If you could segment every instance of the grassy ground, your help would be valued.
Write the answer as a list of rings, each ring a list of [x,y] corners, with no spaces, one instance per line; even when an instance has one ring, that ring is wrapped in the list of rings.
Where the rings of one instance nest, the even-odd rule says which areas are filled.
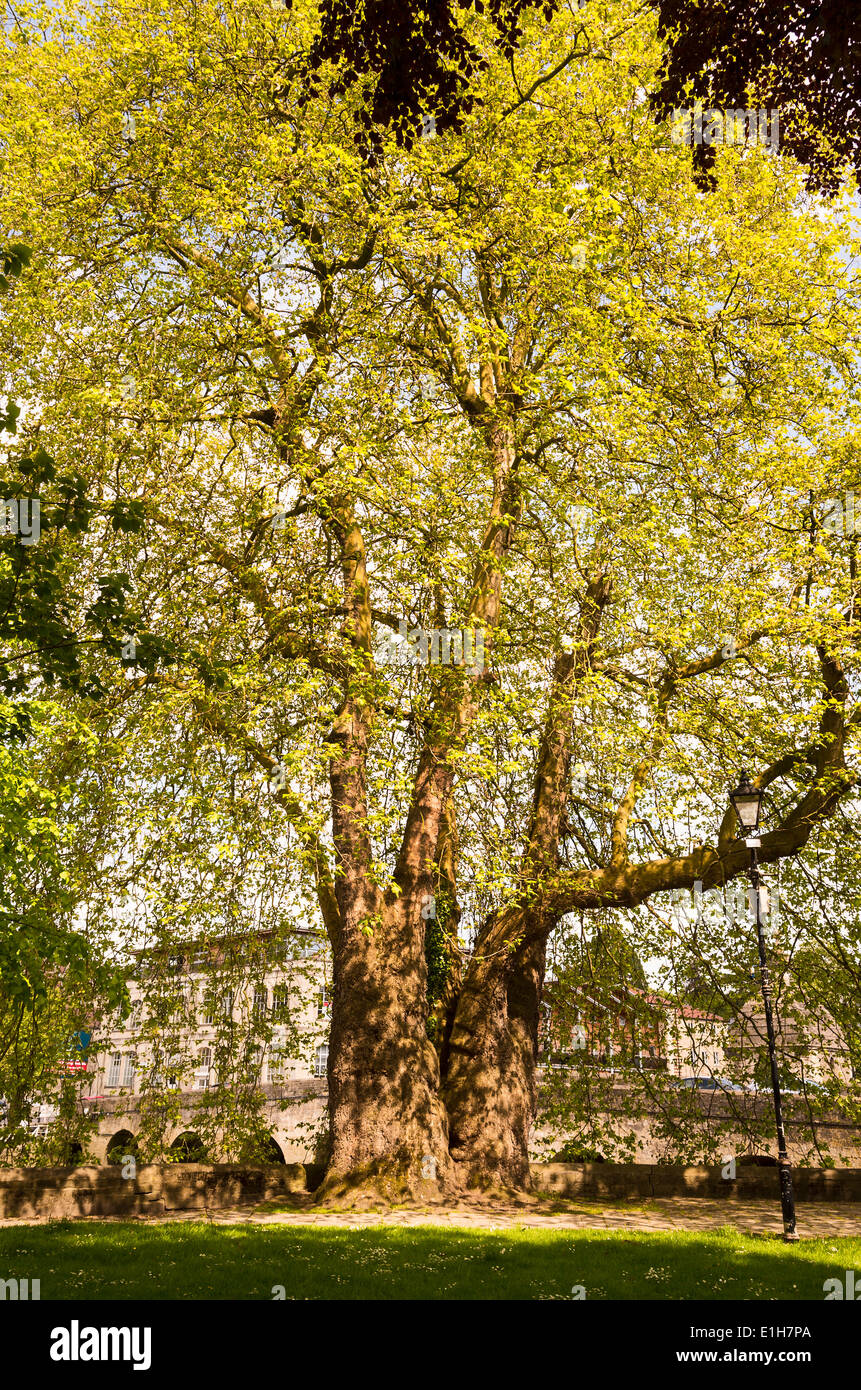
[[[286,1299],[570,1299],[574,1285],[583,1285],[586,1299],[724,1300],[823,1299],[823,1281],[861,1267],[861,1238],[825,1238],[787,1247],[777,1238],[744,1236],[729,1229],[715,1233],[510,1230],[503,1233],[432,1227],[398,1227],[336,1230],[310,1226],[105,1223],[67,1222],[0,1228],[0,1278],[40,1278],[42,1299],[273,1299],[273,1286],[282,1285]]]

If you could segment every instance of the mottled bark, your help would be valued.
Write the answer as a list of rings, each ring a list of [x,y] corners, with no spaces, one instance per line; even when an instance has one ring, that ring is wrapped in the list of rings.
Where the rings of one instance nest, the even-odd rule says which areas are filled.
[[[453,783],[452,751],[461,749],[478,707],[480,673],[453,668],[445,673],[420,757],[391,888],[385,894],[371,881],[372,850],[367,832],[366,765],[370,717],[366,700],[357,696],[371,664],[370,603],[361,533],[351,516],[335,524],[341,547],[345,602],[344,635],[357,655],[357,671],[329,737],[332,752],[330,771],[339,925],[333,941],[334,981],[329,1061],[331,1156],[322,1195],[338,1195],[371,1184],[391,1195],[415,1192],[419,1184],[451,1182],[447,1116],[441,1094],[438,1055],[428,1035],[427,968],[425,954],[426,911],[439,885],[439,855]],[[474,574],[467,623],[491,631],[499,620],[501,583],[500,563],[508,547],[517,500],[512,477],[515,457],[513,428],[496,417],[487,425],[486,435],[493,472],[493,499]]]
[[[528,1141],[535,1110],[535,1070],[539,1008],[544,971],[545,939],[537,935],[522,947],[471,962],[458,1002],[447,1053],[448,1066],[444,1092],[450,1127],[450,1149],[458,1184],[472,1186],[498,1186],[528,1189],[530,1185]],[[507,924],[510,930],[518,929],[514,919]]]
[[[351,928],[343,932],[334,963],[334,989],[329,1065],[329,1099],[331,1122],[331,1153],[324,1192],[329,1195],[368,1187],[392,1198],[427,1190],[434,1181],[445,1185],[449,1177],[447,1118],[439,1094],[439,1071],[436,1051],[426,1034],[426,971],[419,933],[403,919],[400,909],[389,909],[371,936]]]

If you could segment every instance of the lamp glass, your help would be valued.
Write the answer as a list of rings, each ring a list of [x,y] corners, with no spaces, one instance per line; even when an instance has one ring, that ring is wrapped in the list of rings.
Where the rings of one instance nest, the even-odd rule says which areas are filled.
[[[743,770],[740,775],[738,787],[730,792],[730,799],[735,809],[740,825],[745,832],[754,832],[758,827],[762,797],[762,792],[752,786],[748,774]]]

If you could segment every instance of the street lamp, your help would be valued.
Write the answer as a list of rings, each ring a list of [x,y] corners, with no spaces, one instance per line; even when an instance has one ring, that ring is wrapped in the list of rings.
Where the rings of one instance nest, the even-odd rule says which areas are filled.
[[[762,921],[761,899],[763,895],[757,855],[760,842],[758,831],[763,791],[754,787],[746,770],[741,770],[739,784],[729,795],[750,852],[749,874],[754,904],[760,967],[761,988],[764,1007],[769,1052],[775,1117],[778,1143],[778,1166],[785,1241],[798,1241],[791,1169],[786,1146],[772,1009],[772,998]]]

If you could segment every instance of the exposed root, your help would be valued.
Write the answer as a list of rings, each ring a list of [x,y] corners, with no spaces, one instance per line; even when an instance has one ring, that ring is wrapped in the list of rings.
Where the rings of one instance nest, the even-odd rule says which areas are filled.
[[[331,1210],[358,1211],[383,1210],[402,1205],[442,1205],[450,1202],[455,1193],[451,1184],[416,1176],[415,1170],[393,1162],[377,1162],[361,1166],[344,1173],[329,1171],[313,1195],[313,1207]]]

